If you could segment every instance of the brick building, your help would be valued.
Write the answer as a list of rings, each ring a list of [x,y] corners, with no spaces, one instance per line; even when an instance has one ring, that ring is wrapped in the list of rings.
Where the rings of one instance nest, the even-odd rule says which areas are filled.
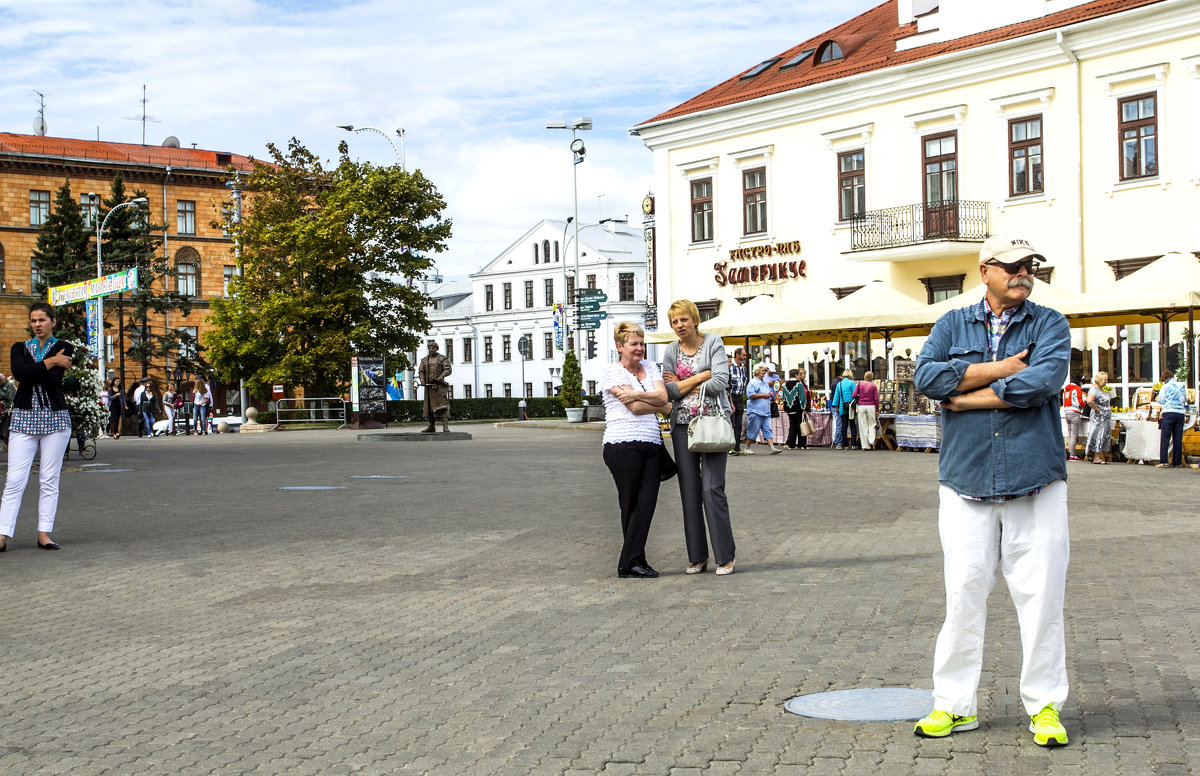
[[[224,178],[229,167],[248,173],[253,165],[247,157],[225,152],[168,146],[147,146],[0,132],[0,343],[4,346],[27,337],[27,306],[34,300],[33,281],[37,268],[30,263],[42,222],[49,214],[58,191],[67,177],[88,227],[96,229],[88,193],[108,198],[115,174],[121,173],[130,199],[136,189],[146,192],[150,222],[165,225],[158,235],[164,254],[179,275],[167,280],[191,297],[192,311],[186,318],[177,312],[151,318],[156,334],[204,333],[210,298],[223,295],[235,270],[231,238],[213,224],[234,201]],[[106,364],[110,370],[122,375],[120,335],[113,303],[106,303]],[[235,385],[228,391],[217,385],[213,395],[219,409],[237,402]],[[174,363],[152,363],[152,373],[161,389],[164,376],[176,376]],[[126,357],[122,369],[127,387],[140,376],[140,364]]]

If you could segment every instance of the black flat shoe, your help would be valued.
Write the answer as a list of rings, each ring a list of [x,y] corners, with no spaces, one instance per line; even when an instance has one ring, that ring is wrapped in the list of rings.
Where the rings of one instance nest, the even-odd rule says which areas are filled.
[[[60,545],[52,541],[45,544],[38,542],[38,547],[44,550],[60,550]]]
[[[655,578],[659,576],[659,572],[655,570],[647,565],[635,565],[628,569],[618,569],[618,578]]]

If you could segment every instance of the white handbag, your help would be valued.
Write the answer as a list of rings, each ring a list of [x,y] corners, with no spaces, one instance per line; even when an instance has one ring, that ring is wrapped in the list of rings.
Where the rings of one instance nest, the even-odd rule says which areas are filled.
[[[708,404],[707,397],[702,395],[699,414],[688,421],[688,451],[703,453],[726,453],[735,447],[736,442],[731,422],[719,411],[715,414],[707,414],[705,410]],[[704,390],[707,392],[707,382]]]

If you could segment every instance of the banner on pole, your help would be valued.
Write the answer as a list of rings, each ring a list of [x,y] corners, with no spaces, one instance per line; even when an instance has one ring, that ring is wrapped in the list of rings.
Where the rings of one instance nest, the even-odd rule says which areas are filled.
[[[92,299],[116,293],[137,289],[137,268],[133,267],[121,272],[76,283],[48,288],[48,302],[54,306]]]
[[[101,324],[99,317],[99,302],[95,299],[89,299],[85,301],[87,336],[87,342],[88,350],[94,354],[99,353]]]

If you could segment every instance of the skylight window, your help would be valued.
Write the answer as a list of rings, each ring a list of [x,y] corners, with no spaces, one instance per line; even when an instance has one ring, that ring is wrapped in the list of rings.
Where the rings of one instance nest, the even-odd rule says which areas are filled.
[[[746,73],[741,76],[739,80],[750,80],[763,72],[778,62],[781,58],[777,57],[765,61],[756,66]]]
[[[810,58],[814,53],[816,49],[814,48],[810,48],[804,50],[780,67],[780,70],[792,68],[797,66]]]

